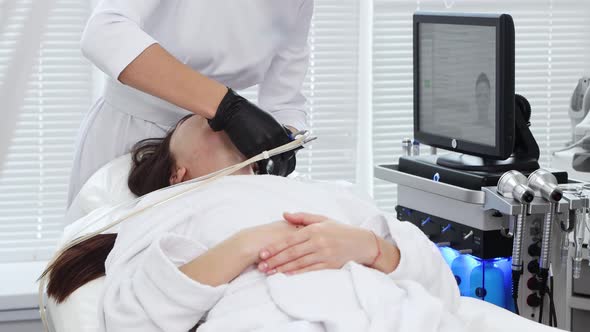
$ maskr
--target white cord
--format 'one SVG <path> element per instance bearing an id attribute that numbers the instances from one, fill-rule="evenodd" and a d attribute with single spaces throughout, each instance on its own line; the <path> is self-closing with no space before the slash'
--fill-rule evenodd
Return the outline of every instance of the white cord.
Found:
<path id="1" fill-rule="evenodd" d="M 590 138 L 590 135 L 589 135 L 584 136 L 584 137 L 572 144 L 563 148 L 552 152 L 552 155 L 554 155 L 559 152 L 565 151 L 578 146 L 582 144 L 586 139 Z"/>
<path id="2" fill-rule="evenodd" d="M 153 193 L 158 192 L 179 186 L 188 187 L 169 197 L 134 211 L 97 230 L 73 240 L 55 253 L 53 257 L 49 262 L 45 270 L 39 279 L 39 287 L 38 291 L 39 301 L 39 309 L 41 318 L 45 331 L 49 332 L 44 301 L 44 297 L 45 285 L 48 273 L 54 265 L 61 254 L 75 246 L 91 238 L 108 230 L 121 223 L 146 211 L 164 204 L 193 191 L 218 179 L 231 174 L 249 165 L 257 162 L 288 151 L 294 150 L 315 139 L 315 137 L 311 137 L 307 133 L 296 138 L 292 141 L 282 146 L 276 148 L 269 151 L 265 151 L 260 154 L 240 163 L 201 177 L 188 181 L 154 191 Z M 76 235 L 87 229 L 92 224 L 104 218 L 111 213 L 121 208 L 128 207 L 138 203 L 150 193 L 132 201 L 120 204 L 106 212 L 93 222 L 85 226 L 82 230 L 78 231 Z"/>

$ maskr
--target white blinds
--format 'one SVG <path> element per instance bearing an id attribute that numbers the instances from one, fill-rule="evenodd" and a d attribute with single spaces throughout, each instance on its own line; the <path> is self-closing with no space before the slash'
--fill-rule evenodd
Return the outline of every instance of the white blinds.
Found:
<path id="1" fill-rule="evenodd" d="M 67 194 L 67 189 L 75 138 L 82 116 L 89 108 L 92 96 L 91 66 L 80 56 L 79 41 L 90 10 L 89 1 L 71 0 L 59 0 L 51 13 L 42 39 L 41 48 L 29 80 L 25 98 L 3 171 L 0 175 L 0 262 L 47 259 L 62 229 L 62 220 Z M 24 25 L 32 23 L 27 19 L 36 0 L 1 1 L 6 26 L 0 33 L 0 76 L 3 80 L 7 67 L 20 60 L 12 57 L 18 40 L 27 36 L 23 35 Z"/>
<path id="2" fill-rule="evenodd" d="M 531 102 L 533 113 L 531 127 L 541 150 L 541 164 L 547 166 L 550 159 L 550 151 L 562 146 L 570 139 L 570 127 L 567 112 L 570 98 L 579 77 L 590 71 L 590 1 L 584 0 L 498 0 L 494 1 L 476 0 L 411 0 L 375 0 L 374 24 L 374 160 L 376 164 L 393 163 L 401 153 L 401 140 L 405 137 L 412 137 L 413 130 L 412 61 L 412 15 L 416 10 L 462 12 L 501 12 L 511 14 L 515 22 L 516 38 L 516 92 L 525 96 Z M 375 179 L 375 197 L 381 207 L 392 211 L 396 200 L 395 186 Z"/>
<path id="3" fill-rule="evenodd" d="M 309 39 L 312 52 L 308 74 L 304 86 L 304 93 L 309 101 L 309 120 L 310 128 L 319 138 L 312 146 L 299 152 L 297 171 L 314 179 L 355 181 L 357 129 L 358 77 L 358 55 L 359 5 L 357 0 L 315 0 L 315 9 Z M 255 90 L 251 89 L 242 94 L 255 101 Z"/>

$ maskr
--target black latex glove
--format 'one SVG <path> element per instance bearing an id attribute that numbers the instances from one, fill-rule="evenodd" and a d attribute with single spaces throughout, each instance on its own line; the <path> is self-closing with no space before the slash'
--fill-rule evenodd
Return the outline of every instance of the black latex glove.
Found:
<path id="1" fill-rule="evenodd" d="M 238 150 L 248 158 L 288 143 L 292 141 L 288 130 L 284 127 L 272 116 L 236 93 L 232 89 L 228 89 L 213 118 L 209 120 L 209 125 L 215 131 L 224 130 Z M 263 174 L 270 174 L 282 176 L 286 176 L 294 171 L 296 164 L 295 151 L 289 151 L 258 163 L 258 173 Z"/>

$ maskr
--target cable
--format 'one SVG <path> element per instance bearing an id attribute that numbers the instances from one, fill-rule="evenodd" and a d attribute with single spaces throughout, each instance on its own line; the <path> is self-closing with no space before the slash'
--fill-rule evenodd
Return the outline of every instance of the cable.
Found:
<path id="1" fill-rule="evenodd" d="M 558 150 L 552 152 L 552 155 L 555 155 L 556 153 L 565 151 L 575 147 L 577 147 L 583 144 L 586 139 L 590 138 L 590 135 L 587 135 L 575 142 L 570 145 Z"/>
<path id="2" fill-rule="evenodd" d="M 90 226 L 106 217 L 120 206 L 127 207 L 135 206 L 142 201 L 142 199 L 154 193 L 177 187 L 186 187 L 181 190 L 157 202 L 145 206 L 137 210 L 133 211 L 109 224 L 85 235 L 76 238 L 55 253 L 53 257 L 48 263 L 47 267 L 38 280 L 39 282 L 38 294 L 39 308 L 41 318 L 45 331 L 49 331 L 44 300 L 45 283 L 49 272 L 54 266 L 61 254 L 75 246 L 99 234 L 103 233 L 119 224 L 153 208 L 158 207 L 186 194 L 198 189 L 220 178 L 231 174 L 249 165 L 257 162 L 288 151 L 294 150 L 316 139 L 316 137 L 312 137 L 306 132 L 292 141 L 282 146 L 276 148 L 269 151 L 265 151 L 247 160 L 240 163 L 192 180 L 158 190 L 138 198 L 133 201 L 123 203 L 101 215 L 100 219 L 95 219 L 93 223 L 90 223 L 75 235 L 79 234 Z"/>
<path id="3" fill-rule="evenodd" d="M 554 323 L 553 327 L 557 327 L 557 318 L 555 305 L 554 294 L 554 281 L 553 283 L 554 278 L 552 275 L 550 278 L 550 288 L 549 292 L 550 300 L 550 312 L 552 315 L 553 319 L 553 323 Z"/>
<path id="4" fill-rule="evenodd" d="M 539 292 L 541 300 L 539 308 L 539 318 L 538 322 L 542 324 L 543 314 L 544 310 L 544 306 L 545 294 L 547 294 L 549 299 L 549 318 L 548 325 L 552 327 L 557 327 L 557 318 L 554 298 L 553 293 L 554 288 L 553 283 L 553 276 L 549 277 L 549 286 L 547 286 L 547 275 L 540 271 L 541 279 L 542 277 L 541 284 L 542 282 Z"/>
<path id="5" fill-rule="evenodd" d="M 553 301 L 553 294 L 552 294 L 550 289 L 547 289 L 547 294 L 549 297 L 549 326 L 553 326 L 553 306 L 554 308 Z"/>
<path id="6" fill-rule="evenodd" d="M 512 297 L 514 301 L 515 311 L 516 315 L 520 315 L 518 304 L 518 293 L 520 277 L 520 273 L 517 273 L 519 272 L 513 270 L 512 273 Z"/>
<path id="7" fill-rule="evenodd" d="M 548 270 L 549 269 L 540 269 L 539 274 L 541 278 L 541 284 L 539 290 L 539 296 L 541 300 L 539 310 L 540 310 L 539 314 L 539 318 L 538 323 L 542 323 L 543 314 L 544 308 L 544 304 L 545 296 L 547 288 Z"/>
<path id="8" fill-rule="evenodd" d="M 517 217 L 513 238 L 512 265 L 512 297 L 514 301 L 515 310 L 516 314 L 519 314 L 518 299 L 519 285 L 520 277 L 522 274 L 522 269 L 523 267 L 521 259 L 522 247 L 522 242 L 523 232 L 526 221 L 526 215 L 528 208 L 528 204 L 521 204 L 521 213 Z M 532 195 L 534 196 L 534 192 Z"/>
<path id="9" fill-rule="evenodd" d="M 543 302 L 544 304 L 544 298 L 541 298 L 541 300 L 539 308 L 539 316 L 538 323 L 540 323 L 542 324 L 543 313 L 544 307 Z"/>
<path id="10" fill-rule="evenodd" d="M 549 297 L 550 302 L 549 303 L 550 307 L 549 312 L 550 316 L 549 321 L 549 326 L 553 327 L 557 327 L 557 318 L 556 314 L 555 303 L 552 290 L 547 289 L 547 293 Z"/>
<path id="11" fill-rule="evenodd" d="M 553 311 L 551 311 L 551 296 L 549 296 L 549 326 L 553 326 Z"/>

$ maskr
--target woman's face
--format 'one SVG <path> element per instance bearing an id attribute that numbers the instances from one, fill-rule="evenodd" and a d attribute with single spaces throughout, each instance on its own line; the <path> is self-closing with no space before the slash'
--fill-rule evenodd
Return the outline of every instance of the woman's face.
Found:
<path id="1" fill-rule="evenodd" d="M 490 87 L 486 82 L 481 82 L 476 85 L 476 100 L 478 111 L 481 113 L 487 114 L 489 110 L 491 98 L 490 94 L 490 92 L 491 94 Z"/>
<path id="2" fill-rule="evenodd" d="M 206 119 L 197 115 L 188 118 L 179 124 L 171 137 L 170 146 L 171 152 L 175 159 L 176 164 L 170 180 L 171 184 L 174 184 L 203 176 L 219 170 L 240 163 L 246 159 L 235 147 L 227 135 L 223 131 L 215 132 L 210 128 Z M 234 174 L 253 174 L 251 167 L 247 167 Z"/>

